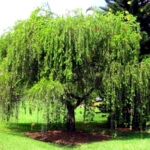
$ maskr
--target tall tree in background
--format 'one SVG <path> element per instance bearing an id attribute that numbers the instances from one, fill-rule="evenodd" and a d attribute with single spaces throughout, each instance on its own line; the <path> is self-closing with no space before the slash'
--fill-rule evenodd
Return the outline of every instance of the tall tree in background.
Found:
<path id="1" fill-rule="evenodd" d="M 148 54 L 150 54 L 150 0 L 105 0 L 107 4 L 108 8 L 101 8 L 106 11 L 110 11 L 114 13 L 118 11 L 124 11 L 126 16 L 126 19 L 129 20 L 128 13 L 130 13 L 137 17 L 137 21 L 140 22 L 140 25 L 142 33 L 141 47 L 141 51 L 140 54 L 142 58 Z"/>

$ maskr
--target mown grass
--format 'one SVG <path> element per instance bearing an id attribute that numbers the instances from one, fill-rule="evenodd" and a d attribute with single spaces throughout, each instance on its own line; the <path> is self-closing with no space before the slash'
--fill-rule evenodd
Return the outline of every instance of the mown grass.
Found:
<path id="1" fill-rule="evenodd" d="M 24 137 L 24 132 L 28 131 L 32 132 L 36 131 L 40 131 L 42 120 L 38 119 L 38 124 L 37 121 L 37 114 L 35 113 L 31 116 L 28 111 L 25 115 L 21 109 L 19 117 L 18 122 L 17 124 L 16 121 L 12 119 L 11 123 L 7 123 L 1 122 L 0 125 L 0 150 L 50 150 L 48 149 L 57 150 L 71 150 L 69 149 L 78 150 L 149 150 L 150 148 L 150 134 L 145 132 L 118 132 L 118 136 L 115 138 L 111 140 L 107 141 L 97 142 L 87 143 L 80 146 L 63 146 L 51 143 L 47 143 L 31 139 L 25 136 Z M 104 133 L 109 131 L 108 129 L 104 127 L 105 122 L 106 124 L 107 118 L 107 114 L 95 113 L 94 117 L 92 122 L 86 122 L 88 121 L 83 122 L 83 108 L 78 108 L 76 111 L 76 121 L 77 121 L 76 125 L 77 129 L 83 129 L 89 131 L 96 131 Z M 35 125 L 32 131 L 31 130 L 31 123 L 34 121 Z M 97 108 L 93 111 L 98 112 Z"/>

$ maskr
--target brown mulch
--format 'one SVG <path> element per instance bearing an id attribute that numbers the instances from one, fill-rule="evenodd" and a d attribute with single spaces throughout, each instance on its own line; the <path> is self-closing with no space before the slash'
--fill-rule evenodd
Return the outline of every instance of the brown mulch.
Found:
<path id="1" fill-rule="evenodd" d="M 119 128 L 116 130 L 123 132 L 131 132 L 130 128 Z"/>
<path id="2" fill-rule="evenodd" d="M 123 132 L 140 132 L 140 130 L 138 129 L 134 129 L 130 130 L 130 128 L 119 128 L 116 130 Z"/>
<path id="3" fill-rule="evenodd" d="M 112 137 L 108 135 L 99 133 L 97 132 L 90 133 L 85 131 L 81 131 L 77 130 L 79 131 L 69 132 L 63 131 L 59 131 L 53 130 L 55 131 L 47 131 L 43 137 L 41 132 L 36 132 L 30 133 L 32 132 L 26 132 L 25 135 L 31 138 L 42 141 L 48 142 L 52 142 L 57 144 L 66 145 L 80 145 L 86 143 L 92 142 L 105 141 L 111 139 Z"/>

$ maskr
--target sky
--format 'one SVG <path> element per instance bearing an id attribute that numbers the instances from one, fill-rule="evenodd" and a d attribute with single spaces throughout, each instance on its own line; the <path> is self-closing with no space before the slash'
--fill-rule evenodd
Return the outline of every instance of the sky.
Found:
<path id="1" fill-rule="evenodd" d="M 0 34 L 2 34 L 8 28 L 13 26 L 17 20 L 21 20 L 26 19 L 30 16 L 31 12 L 36 8 L 48 3 L 52 11 L 53 12 L 60 15 L 65 13 L 68 10 L 72 10 L 78 8 L 82 8 L 85 13 L 86 9 L 92 6 L 104 6 L 106 5 L 105 0 L 3 0 L 1 1 L 0 2 Z"/>

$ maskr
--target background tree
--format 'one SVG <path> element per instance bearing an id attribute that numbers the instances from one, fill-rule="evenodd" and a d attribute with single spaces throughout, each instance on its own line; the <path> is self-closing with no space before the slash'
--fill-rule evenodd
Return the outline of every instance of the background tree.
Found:
<path id="1" fill-rule="evenodd" d="M 129 13 L 137 17 L 137 21 L 140 22 L 141 31 L 142 37 L 141 44 L 141 48 L 140 52 L 141 58 L 148 57 L 146 56 L 150 54 L 150 0 L 105 0 L 107 4 L 107 8 L 102 7 L 100 7 L 106 11 L 110 11 L 114 13 L 116 13 L 118 11 L 124 11 L 124 12 L 126 16 L 125 20 L 129 20 L 131 18 L 128 16 L 128 12 Z"/>
<path id="2" fill-rule="evenodd" d="M 4 105 L 0 105 L 2 110 L 8 107 L 6 115 L 13 109 L 12 105 L 12 96 L 4 96 L 13 94 L 13 101 L 15 102 L 19 99 L 24 99 L 28 100 L 32 111 L 37 107 L 38 111 L 44 110 L 44 117 L 47 121 L 47 123 L 61 121 L 66 123 L 66 127 L 69 132 L 75 130 L 75 109 L 81 104 L 88 99 L 91 94 L 96 90 L 101 91 L 105 97 L 105 102 L 110 112 L 111 119 L 116 121 L 115 125 L 119 125 L 120 123 L 130 123 L 123 120 L 124 116 L 114 116 L 117 112 L 123 112 L 123 109 L 130 108 L 125 105 L 133 106 L 132 98 L 136 96 L 135 92 L 131 93 L 135 88 L 142 89 L 145 84 L 149 84 L 149 74 L 148 69 L 144 74 L 143 70 L 139 71 L 141 67 L 138 63 L 140 34 L 139 27 L 134 17 L 129 14 L 130 20 L 128 21 L 124 21 L 124 14 L 119 13 L 115 15 L 111 13 L 105 14 L 95 12 L 94 14 L 85 16 L 80 12 L 62 17 L 57 16 L 53 17 L 53 15 L 48 13 L 40 13 L 41 9 L 37 8 L 31 15 L 29 19 L 22 21 L 18 21 L 11 31 L 4 34 L 0 40 L 0 67 L 1 71 L 0 80 L 1 89 L 5 89 L 0 93 L 1 101 Z M 149 103 L 145 101 L 145 97 L 149 98 L 148 92 L 149 88 L 143 88 L 146 90 L 136 90 L 140 95 L 140 100 L 145 103 L 141 103 L 140 107 L 145 108 Z M 120 96 L 122 91 L 126 89 L 126 95 L 122 102 Z M 146 118 L 149 111 L 147 106 L 144 110 L 148 113 L 143 112 Z M 129 120 L 132 127 L 133 125 L 133 119 Z M 143 68 L 147 68 L 144 62 Z M 131 118 L 135 117 L 132 112 Z M 127 91 L 128 84 L 130 88 Z M 142 77 L 138 80 L 139 75 Z M 64 117 L 60 116 L 64 113 Z M 135 119 L 140 122 L 140 119 Z M 136 82 L 140 84 L 135 85 Z M 112 121 L 112 127 L 114 126 Z"/>

